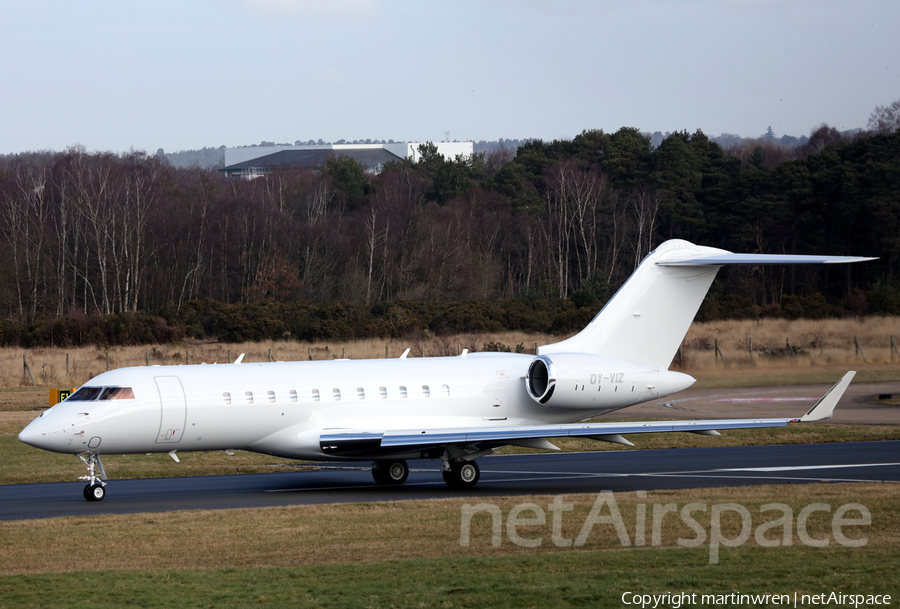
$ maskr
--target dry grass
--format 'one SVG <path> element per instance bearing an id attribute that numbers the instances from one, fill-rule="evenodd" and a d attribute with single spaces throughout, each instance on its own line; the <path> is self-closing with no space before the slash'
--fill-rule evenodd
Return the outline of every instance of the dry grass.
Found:
<path id="1" fill-rule="evenodd" d="M 890 349 L 890 337 L 895 335 L 895 343 L 900 349 L 900 317 L 871 317 L 815 321 L 809 320 L 773 320 L 696 323 L 689 330 L 676 366 L 700 378 L 721 378 L 723 370 L 730 377 L 745 377 L 750 384 L 830 381 L 849 367 L 872 371 L 868 380 L 900 380 L 900 357 Z M 480 352 L 491 341 L 532 354 L 536 346 L 556 342 L 566 337 L 516 332 L 493 334 L 469 334 L 408 340 L 373 339 L 345 342 L 336 341 L 304 342 L 286 341 L 234 344 L 197 341 L 166 345 L 110 348 L 32 349 L 0 348 L 0 387 L 75 387 L 109 369 L 150 364 L 173 364 L 233 361 L 240 353 L 246 353 L 244 361 L 299 361 L 344 358 L 358 359 L 398 357 L 408 348 L 411 357 L 456 355 L 463 349 Z M 724 362 L 716 356 L 714 347 L 717 340 Z M 863 353 L 857 353 L 854 339 L 859 343 Z M 789 341 L 793 355 L 785 348 Z"/>
<path id="2" fill-rule="evenodd" d="M 326 360 L 345 358 L 353 359 L 398 358 L 406 349 L 410 349 L 410 357 L 437 356 L 455 356 L 465 349 L 480 351 L 492 340 L 514 349 L 520 344 L 524 352 L 533 353 L 536 345 L 549 343 L 560 339 L 547 335 L 508 332 L 487 335 L 475 333 L 415 340 L 371 339 L 344 342 L 340 341 L 301 342 L 295 341 L 271 341 L 256 343 L 225 343 L 194 341 L 166 345 L 101 348 L 96 347 L 23 349 L 19 348 L 0 348 L 0 388 L 31 387 L 76 387 L 106 370 L 130 366 L 194 364 L 232 361 L 244 352 L 244 362 Z"/>
<path id="3" fill-rule="evenodd" d="M 336 341 L 303 342 L 289 341 L 271 341 L 259 343 L 222 343 L 199 341 L 166 345 L 108 348 L 86 347 L 78 348 L 0 349 L 0 387 L 58 387 L 77 386 L 109 369 L 138 365 L 228 362 L 245 352 L 245 361 L 300 361 L 342 358 L 359 359 L 398 357 L 408 348 L 412 357 L 457 355 L 461 350 L 480 351 L 490 342 L 500 343 L 515 350 L 517 346 L 525 353 L 533 353 L 536 346 L 556 342 L 566 337 L 516 332 L 492 334 L 467 334 L 407 340 L 373 339 L 346 342 Z M 871 317 L 865 318 L 822 320 L 773 320 L 694 323 L 688 333 L 677 366 L 688 372 L 726 369 L 834 368 L 884 366 L 896 371 L 900 357 L 890 349 L 890 336 L 896 336 L 895 343 L 900 349 L 900 317 Z M 724 365 L 715 353 L 716 340 L 724 359 Z M 858 353 L 853 339 L 858 341 L 863 352 Z M 789 341 L 793 355 L 785 348 Z M 895 374 L 891 380 L 898 380 L 900 374 Z"/>
<path id="4" fill-rule="evenodd" d="M 891 336 L 896 346 L 900 350 L 900 317 L 862 317 L 849 319 L 809 320 L 783 320 L 773 319 L 693 323 L 685 339 L 682 354 L 685 360 L 683 366 L 689 369 L 700 369 L 721 364 L 721 359 L 717 360 L 714 347 L 717 342 L 726 363 L 732 365 L 751 365 L 765 367 L 782 367 L 786 364 L 802 366 L 877 364 L 889 364 L 900 361 L 900 356 L 891 350 Z M 855 341 L 859 343 L 862 352 L 857 351 Z M 788 350 L 789 344 L 793 357 Z"/>
<path id="5" fill-rule="evenodd" d="M 500 507 L 505 522 L 512 506 L 532 502 L 547 512 L 546 526 L 519 526 L 517 532 L 525 539 L 543 538 L 539 552 L 574 551 L 555 547 L 551 541 L 552 521 L 547 507 L 553 499 L 550 495 L 474 499 L 456 498 L 424 501 L 302 506 L 215 511 L 194 511 L 89 517 L 72 517 L 0 523 L 0 563 L 9 574 L 30 574 L 90 570 L 184 569 L 209 569 L 225 565 L 238 569 L 428 558 L 513 555 L 536 551 L 513 544 L 504 525 L 501 546 L 491 546 L 491 519 L 485 512 L 473 518 L 469 547 L 460 545 L 461 505 L 491 502 Z M 861 503 L 872 513 L 872 525 L 848 531 L 850 537 L 868 537 L 867 550 L 892 550 L 900 543 L 900 517 L 896 509 L 900 496 L 900 485 L 892 484 L 793 485 L 787 498 L 784 486 L 769 486 L 648 492 L 644 499 L 631 492 L 614 495 L 632 543 L 638 504 L 647 504 L 647 545 L 651 545 L 652 504 L 741 503 L 754 517 L 754 528 L 777 517 L 760 513 L 758 506 L 775 501 L 791 505 L 795 519 L 801 508 L 815 502 L 829 503 L 832 512 L 844 503 Z M 562 537 L 576 538 L 598 495 L 566 495 L 563 501 L 574 505 L 574 511 L 563 513 Z M 596 525 L 581 550 L 616 549 L 623 548 L 612 525 Z M 661 546 L 676 547 L 678 537 L 692 538 L 696 535 L 675 513 L 662 521 Z M 810 519 L 809 533 L 818 538 L 831 536 L 831 514 Z M 723 533 L 735 538 L 740 520 L 723 522 Z M 693 513 L 700 525 L 709 531 L 709 510 Z M 777 528 L 766 537 L 776 539 L 783 529 Z M 752 535 L 747 545 L 754 545 Z"/>

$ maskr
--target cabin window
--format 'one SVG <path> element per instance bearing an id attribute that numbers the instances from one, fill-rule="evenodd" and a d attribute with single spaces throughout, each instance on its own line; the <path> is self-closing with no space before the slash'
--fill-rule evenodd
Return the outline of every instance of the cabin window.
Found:
<path id="1" fill-rule="evenodd" d="M 333 388 L 333 398 L 336 402 L 341 400 L 341 392 L 339 388 Z"/>
<path id="2" fill-rule="evenodd" d="M 423 385 L 422 387 L 422 391 L 423 397 L 427 397 L 426 398 L 430 397 L 430 389 L 428 385 Z"/>
<path id="3" fill-rule="evenodd" d="M 443 384 L 441 389 L 443 397 L 450 397 L 450 389 L 448 385 L 447 384 Z"/>
<path id="4" fill-rule="evenodd" d="M 362 400 L 365 399 L 365 392 L 363 387 L 358 387 L 357 390 L 357 395 L 358 399 Z"/>
<path id="5" fill-rule="evenodd" d="M 252 391 L 246 391 L 245 393 L 246 403 L 248 404 L 252 404 L 254 403 L 254 399 Z"/>
<path id="6" fill-rule="evenodd" d="M 312 389 L 312 398 L 314 402 L 316 402 L 320 401 L 320 393 L 318 389 Z"/>
<path id="7" fill-rule="evenodd" d="M 291 402 L 297 402 L 298 400 L 298 396 L 297 391 L 293 389 L 289 391 L 289 398 Z"/>
<path id="8" fill-rule="evenodd" d="M 82 387 L 68 397 L 66 401 L 93 401 L 100 395 L 102 388 L 100 387 Z"/>
<path id="9" fill-rule="evenodd" d="M 99 399 L 102 400 L 113 400 L 134 399 L 135 396 L 131 387 L 109 387 L 104 389 Z"/>
<path id="10" fill-rule="evenodd" d="M 230 405 L 232 402 L 232 400 L 230 392 L 223 392 L 223 401 L 225 405 Z"/>
<path id="11" fill-rule="evenodd" d="M 268 391 L 267 392 L 267 398 L 269 403 L 275 403 L 276 399 L 275 395 L 275 391 L 270 390 Z"/>
<path id="12" fill-rule="evenodd" d="M 387 399 L 387 391 L 386 387 L 380 387 L 379 390 L 380 398 L 383 399 Z"/>
<path id="13" fill-rule="evenodd" d="M 400 386 L 399 389 L 400 397 L 404 399 L 407 398 L 407 390 L 406 386 Z"/>

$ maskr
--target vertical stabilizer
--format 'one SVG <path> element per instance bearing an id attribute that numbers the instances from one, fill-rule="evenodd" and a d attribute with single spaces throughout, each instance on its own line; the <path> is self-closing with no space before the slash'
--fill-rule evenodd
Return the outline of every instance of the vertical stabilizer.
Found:
<path id="1" fill-rule="evenodd" d="M 583 331 L 567 340 L 539 348 L 539 354 L 565 352 L 589 353 L 628 360 L 664 369 L 668 367 L 688 330 L 720 266 L 716 265 L 688 266 L 663 266 L 660 262 L 688 260 L 729 253 L 723 250 L 695 245 L 683 240 L 669 240 L 645 258 L 629 279 Z"/>

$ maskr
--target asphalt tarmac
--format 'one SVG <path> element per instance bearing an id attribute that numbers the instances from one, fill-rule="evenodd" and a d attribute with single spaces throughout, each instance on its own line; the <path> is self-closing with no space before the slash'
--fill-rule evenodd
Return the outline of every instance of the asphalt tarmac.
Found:
<path id="1" fill-rule="evenodd" d="M 438 462 L 425 460 L 409 461 L 411 472 L 407 483 L 396 488 L 376 485 L 366 462 L 305 465 L 304 470 L 262 474 L 110 481 L 103 502 L 88 502 L 82 497 L 83 482 L 0 486 L 0 520 L 205 509 L 222 509 L 355 502 L 369 502 L 457 497 L 493 497 L 506 495 L 596 493 L 603 490 L 624 491 L 772 484 L 797 484 L 817 482 L 900 482 L 900 441 L 664 450 L 491 456 L 480 459 L 481 479 L 475 488 L 464 491 L 452 491 L 442 481 Z"/>

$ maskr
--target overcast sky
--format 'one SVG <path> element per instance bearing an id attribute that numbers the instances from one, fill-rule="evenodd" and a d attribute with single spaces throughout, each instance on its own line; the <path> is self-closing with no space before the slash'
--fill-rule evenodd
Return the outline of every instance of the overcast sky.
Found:
<path id="1" fill-rule="evenodd" d="M 702 130 L 708 134 L 762 135 L 770 124 L 777 135 L 804 135 L 823 122 L 842 130 L 865 126 L 873 109 L 900 97 L 900 0 L 269 0 L 43 1 L 7 3 L 0 17 L 0 154 L 81 145 L 90 150 L 167 150 L 315 139 L 442 140 L 448 130 L 451 139 L 570 138 L 586 129 L 634 126 L 646 131 Z"/>

